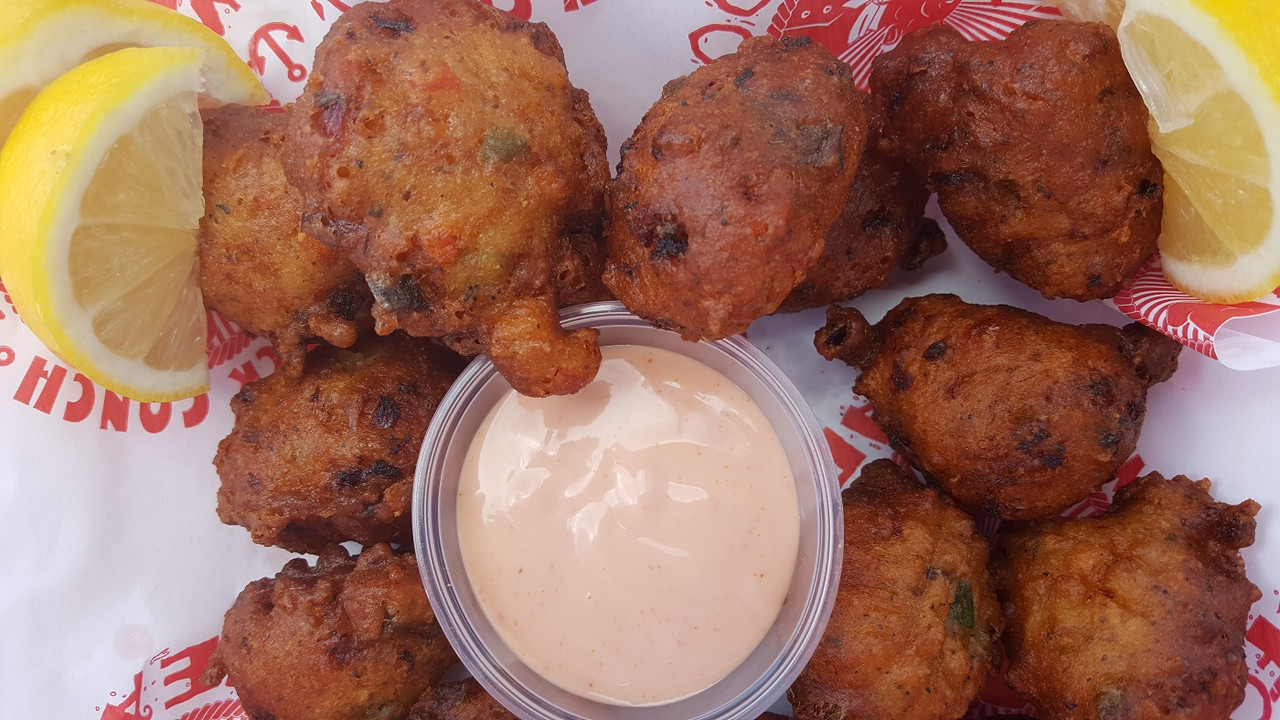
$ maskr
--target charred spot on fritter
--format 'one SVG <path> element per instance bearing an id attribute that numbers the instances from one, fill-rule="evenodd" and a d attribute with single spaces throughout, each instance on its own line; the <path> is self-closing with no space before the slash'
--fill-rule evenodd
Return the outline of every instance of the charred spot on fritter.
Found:
<path id="1" fill-rule="evenodd" d="M 389 395 L 379 395 L 376 407 L 373 411 L 371 418 L 374 426 L 380 429 L 390 429 L 397 423 L 401 415 L 400 410 L 395 400 Z"/>
<path id="2" fill-rule="evenodd" d="M 375 300 L 382 305 L 399 312 L 423 312 L 429 310 L 431 306 L 413 275 L 405 274 L 392 278 L 380 273 L 366 275 L 366 278 Z"/>
<path id="3" fill-rule="evenodd" d="M 804 125 L 799 127 L 797 153 L 801 163 L 816 167 L 832 167 L 843 168 L 845 161 L 841 140 L 845 129 L 843 125 Z"/>
<path id="4" fill-rule="evenodd" d="M 369 15 L 369 21 L 376 27 L 389 32 L 393 37 L 405 33 L 411 33 L 417 28 L 411 17 L 404 13 L 389 9 L 384 11 L 374 13 Z"/>
<path id="5" fill-rule="evenodd" d="M 650 248 L 649 259 L 655 262 L 676 260 L 688 250 L 688 234 L 678 220 L 671 216 L 661 216 L 648 226 L 645 232 L 641 234 L 640 239 L 644 246 Z"/>
<path id="6" fill-rule="evenodd" d="M 327 303 L 336 316 L 348 321 L 354 320 L 359 309 L 361 300 L 356 293 L 348 289 L 341 289 L 330 292 L 327 298 Z"/>

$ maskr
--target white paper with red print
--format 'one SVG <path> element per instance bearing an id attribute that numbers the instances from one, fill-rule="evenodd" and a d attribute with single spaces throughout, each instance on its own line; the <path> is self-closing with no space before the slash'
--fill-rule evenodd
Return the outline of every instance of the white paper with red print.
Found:
<path id="1" fill-rule="evenodd" d="M 203 397 L 174 403 L 139 404 L 96 386 L 48 352 L 22 325 L 0 284 L 0 540 L 9 551 L 0 565 L 0 716 L 132 720 L 205 720 L 246 717 L 231 687 L 204 688 L 197 680 L 215 646 L 224 611 L 247 581 L 276 573 L 290 555 L 254 545 L 242 529 L 221 524 L 214 511 L 218 480 L 211 463 L 218 441 L 231 430 L 230 397 L 242 384 L 275 369 L 271 349 L 213 314 L 209 316 L 212 389 Z M 1251 497 L 1262 503 L 1257 542 L 1245 552 L 1250 577 L 1264 593 L 1250 615 L 1245 648 L 1252 672 L 1246 698 L 1235 720 L 1269 720 L 1280 707 L 1280 483 L 1271 476 L 1280 465 L 1280 442 L 1273 441 L 1273 404 L 1280 400 L 1280 334 L 1280 297 L 1228 308 L 1190 301 L 1166 285 L 1155 265 L 1111 304 L 1046 300 L 977 260 L 950 232 L 948 252 L 853 302 L 874 320 L 904 296 L 951 291 L 972 302 L 1015 304 L 1065 321 L 1123 323 L 1115 308 L 1169 333 L 1204 354 L 1185 352 L 1174 378 L 1152 389 L 1138 453 L 1108 487 L 1069 512 L 1084 516 L 1104 509 L 1115 486 L 1145 471 L 1213 478 L 1215 496 L 1231 503 Z M 609 135 L 612 158 L 667 81 L 733 49 L 744 36 L 765 33 L 807 34 L 847 61 L 864 84 L 871 58 L 917 26 L 944 21 L 971 38 L 1000 38 L 1028 18 L 1055 15 L 1032 0 L 492 0 L 503 9 L 550 24 L 561 40 L 574 84 L 586 89 Z M 282 103 L 300 93 L 316 45 L 333 19 L 348 7 L 344 0 L 156 0 L 200 20 L 226 38 Z M 748 333 L 793 379 L 819 415 L 844 481 L 867 459 L 891 454 L 861 398 L 852 395 L 853 369 L 821 360 L 812 347 L 812 332 L 823 322 L 821 309 L 758 321 Z M 995 681 L 980 696 L 971 715 L 978 717 L 1033 710 Z M 1240 374 L 1224 366 L 1267 369 Z"/>

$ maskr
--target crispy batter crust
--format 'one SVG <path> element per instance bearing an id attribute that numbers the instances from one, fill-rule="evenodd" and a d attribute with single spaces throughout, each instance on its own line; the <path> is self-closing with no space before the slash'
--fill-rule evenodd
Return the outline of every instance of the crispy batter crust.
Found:
<path id="1" fill-rule="evenodd" d="M 995 644 L 1001 628 L 1000 606 L 987 569 L 989 548 L 969 517 L 936 489 L 924 485 L 889 460 L 877 460 L 865 466 L 859 478 L 843 493 L 845 553 L 835 609 L 816 652 L 789 692 L 796 720 L 839 718 L 850 720 L 953 720 L 962 716 L 985 682 L 999 655 Z"/>
<path id="2" fill-rule="evenodd" d="M 929 193 L 904 164 L 883 154 L 869 144 L 860 161 L 856 176 L 841 212 L 826 235 L 823 252 L 807 270 L 804 278 L 781 303 L 776 312 L 791 312 L 843 302 L 886 283 L 893 269 L 915 270 L 926 260 L 945 251 L 946 237 L 935 221 L 923 217 Z"/>
<path id="3" fill-rule="evenodd" d="M 428 342 L 398 333 L 389 337 L 367 336 L 350 350 L 322 347 L 312 352 L 300 377 L 278 373 L 250 383 L 231 399 L 236 421 L 231 433 L 221 441 L 214 462 L 221 480 L 217 510 L 223 522 L 247 527 L 255 542 L 301 552 L 316 552 L 333 543 L 355 541 L 365 545 L 378 542 L 410 544 L 410 498 L 418 453 L 433 412 L 460 369 L 460 359 Z"/>
<path id="4" fill-rule="evenodd" d="M 950 294 L 905 299 L 873 327 L 853 308 L 833 309 L 814 343 L 827 358 L 839 357 L 862 371 L 853 390 L 871 399 L 874 419 L 896 450 L 968 509 L 1007 519 L 1043 518 L 1057 514 L 1108 482 L 1134 450 L 1144 416 L 1147 389 L 1173 374 L 1181 344 L 1135 322 L 1122 329 L 1107 325 L 1069 326 L 1011 306 L 973 306 Z"/>
<path id="5" fill-rule="evenodd" d="M 369 309 L 373 299 L 358 269 L 343 257 L 300 230 L 304 202 L 300 192 L 286 180 L 281 163 L 284 140 L 285 115 L 263 109 L 232 105 L 202 111 L 204 126 L 203 186 L 206 211 L 200 222 L 199 243 L 200 286 L 206 306 L 218 311 L 249 333 L 269 338 L 286 373 L 300 373 L 309 340 L 320 339 L 340 347 L 350 347 L 361 329 L 372 325 Z"/>
<path id="6" fill-rule="evenodd" d="M 438 685 L 427 690 L 411 710 L 408 720 L 517 720 L 517 716 L 508 711 L 499 703 L 472 677 L 456 682 Z"/>
<path id="7" fill-rule="evenodd" d="M 386 545 L 377 545 L 350 559 L 339 545 L 321 554 L 314 568 L 301 557 L 288 562 L 277 576 L 252 582 L 240 593 L 225 617 L 219 645 L 202 680 L 208 686 L 228 677 L 249 717 L 255 720 L 397 720 L 406 716 L 418 696 L 457 660 L 428 603 L 413 554 L 394 554 Z"/>
<path id="8" fill-rule="evenodd" d="M 554 317 L 562 288 L 583 285 L 574 274 L 588 270 L 573 237 L 597 226 L 608 175 L 603 131 L 584 92 L 570 85 L 558 40 L 544 24 L 524 22 L 475 0 L 394 0 L 358 5 L 338 19 L 318 49 L 312 74 L 292 113 L 289 128 L 296 150 L 286 158 L 286 173 L 309 200 L 303 228 L 352 259 L 364 273 L 376 300 L 373 311 L 380 334 L 400 327 L 417 336 L 448 337 L 460 348 L 469 340 L 498 357 L 513 351 L 509 343 L 494 342 L 495 335 L 509 336 L 509 322 L 536 333 L 541 344 L 555 350 L 535 360 L 499 364 L 506 377 L 522 393 L 537 395 L 572 392 L 593 377 L 600 358 L 594 329 L 565 333 Z M 542 305 L 549 320 L 532 329 L 511 306 Z"/>
<path id="9" fill-rule="evenodd" d="M 990 265 L 1048 296 L 1083 300 L 1113 296 L 1155 252 L 1162 214 L 1163 172 L 1149 145 L 1146 107 L 1125 68 L 1113 30 L 1102 24 L 1033 20 L 1000 42 L 969 42 L 948 26 L 934 26 L 911 32 L 897 48 L 874 59 L 870 82 L 872 94 L 890 129 L 880 148 L 912 164 L 929 186 L 959 237 Z"/>
<path id="10" fill-rule="evenodd" d="M 781 40 L 765 36 L 745 39 L 736 51 L 669 83 L 625 145 L 611 201 L 605 283 L 628 308 L 656 325 L 678 331 L 687 339 L 719 339 L 744 330 L 754 320 L 775 310 L 821 253 L 825 237 L 847 197 L 865 142 L 867 124 L 862 99 L 855 89 L 848 67 L 808 39 Z"/>
<path id="11" fill-rule="evenodd" d="M 997 571 L 1008 624 L 1004 641 L 1011 661 L 1006 680 L 1038 706 L 1045 720 L 1131 720 L 1228 718 L 1243 700 L 1248 674 L 1243 648 L 1249 608 L 1261 595 L 1247 579 L 1240 549 L 1253 543 L 1258 504 L 1250 500 L 1233 506 L 1212 500 L 1207 479 L 1194 482 L 1183 476 L 1167 481 L 1154 472 L 1117 491 L 1112 508 L 1101 517 L 1069 520 L 1056 519 L 1004 529 Z"/>

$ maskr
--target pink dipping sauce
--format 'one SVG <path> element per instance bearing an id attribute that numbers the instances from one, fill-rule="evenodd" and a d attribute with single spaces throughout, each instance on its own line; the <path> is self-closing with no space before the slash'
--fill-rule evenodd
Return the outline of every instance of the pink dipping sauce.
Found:
<path id="1" fill-rule="evenodd" d="M 457 513 L 460 548 L 470 582 L 486 616 L 513 652 L 533 670 L 562 689 L 591 699 L 622 705 L 660 704 L 677 700 L 712 686 L 739 665 L 769 631 L 784 601 L 795 565 L 799 538 L 798 504 L 791 468 L 778 437 L 754 402 L 734 382 L 699 362 L 667 350 L 636 346 L 606 346 L 598 378 L 576 395 L 534 399 L 509 392 L 486 418 L 470 447 L 461 472 Z"/>

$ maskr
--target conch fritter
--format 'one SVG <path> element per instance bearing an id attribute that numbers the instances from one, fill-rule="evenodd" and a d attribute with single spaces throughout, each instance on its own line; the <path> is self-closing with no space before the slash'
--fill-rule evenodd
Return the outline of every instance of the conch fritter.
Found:
<path id="1" fill-rule="evenodd" d="M 247 332 L 270 339 L 285 373 L 300 373 L 308 342 L 317 339 L 345 348 L 354 343 L 360 330 L 372 325 L 369 310 L 373 299 L 360 271 L 343 257 L 300 230 L 304 204 L 301 193 L 286 180 L 281 161 L 285 140 L 285 115 L 263 109 L 232 105 L 202 111 L 204 126 L 203 184 L 206 212 L 200 221 L 199 242 L 200 287 L 206 306 L 221 313 Z"/>
<path id="2" fill-rule="evenodd" d="M 660 327 L 677 331 L 687 339 L 719 339 L 743 331 L 752 321 L 777 309 L 822 252 L 824 239 L 845 202 L 866 142 L 866 112 L 847 66 L 807 38 L 776 39 L 764 36 L 744 40 L 736 51 L 669 83 L 623 147 L 607 234 L 609 253 L 604 279 L 611 292 L 633 312 Z"/>
<path id="3" fill-rule="evenodd" d="M 339 545 L 321 553 L 314 568 L 301 558 L 289 561 L 275 577 L 256 580 L 245 587 L 226 614 L 218 646 L 202 679 L 209 686 L 228 677 L 249 717 L 282 720 L 398 720 L 407 716 L 416 699 L 457 661 L 429 605 L 413 554 L 395 554 L 385 544 L 367 548 L 358 558 L 350 558 Z"/>
<path id="4" fill-rule="evenodd" d="M 923 485 L 888 459 L 868 463 L 857 480 L 843 493 L 845 552 L 835 609 L 815 653 L 788 693 L 796 720 L 838 718 L 888 720 L 953 720 L 963 716 L 999 659 L 996 642 L 1001 626 L 1000 607 L 987 568 L 989 548 L 971 518 L 936 489 Z"/>
<path id="5" fill-rule="evenodd" d="M 822 254 L 806 271 L 804 278 L 781 303 L 777 312 L 792 312 L 846 301 L 885 284 L 894 268 L 914 271 L 926 260 L 945 250 L 946 236 L 934 220 L 923 217 L 929 193 L 903 164 L 884 155 L 869 144 L 859 164 L 854 182 L 842 210 L 826 236 Z"/>
<path id="6" fill-rule="evenodd" d="M 460 370 L 462 360 L 427 341 L 397 333 L 391 336 L 367 336 L 349 350 L 321 346 L 312 352 L 300 377 L 276 373 L 247 384 L 230 402 L 236 418 L 232 432 L 220 442 L 214 462 L 221 480 L 216 511 L 224 522 L 248 528 L 255 542 L 312 554 L 335 542 L 410 544 L 410 497 L 419 449 L 435 409 Z"/>
<path id="7" fill-rule="evenodd" d="M 1261 594 L 1247 578 L 1240 549 L 1253 544 L 1258 506 L 1253 500 L 1230 506 L 1210 497 L 1208 480 L 1194 482 L 1183 476 L 1168 480 L 1152 473 L 1117 491 L 1111 510 L 1097 518 L 1046 521 L 1004 528 L 996 570 L 1008 623 L 1004 641 L 1011 661 L 1005 681 L 1037 705 L 1046 720 L 1095 720 L 1216 719 L 1229 717 L 1244 699 L 1248 670 L 1243 648 L 1249 609 Z"/>
<path id="8" fill-rule="evenodd" d="M 447 337 L 456 348 L 471 340 L 488 354 L 504 377 L 520 392 L 535 396 L 574 392 L 594 377 L 601 357 L 593 328 L 566 332 L 558 322 L 559 287 L 576 283 L 561 276 L 582 269 L 572 238 L 600 223 L 608 174 L 604 134 L 584 92 L 570 85 L 559 42 L 544 24 L 524 22 L 475 0 L 393 0 L 357 5 L 338 19 L 318 48 L 307 88 L 293 107 L 289 128 L 294 149 L 286 159 L 286 172 L 308 200 L 303 229 L 350 258 L 363 271 L 375 298 L 373 313 L 379 334 L 400 328 L 415 336 Z"/>
<path id="9" fill-rule="evenodd" d="M 1083 300 L 1113 296 L 1154 253 L 1162 221 L 1163 170 L 1150 148 L 1146 108 L 1124 65 L 1114 32 L 1107 25 L 1033 20 L 998 42 L 970 42 L 948 26 L 932 26 L 909 33 L 895 49 L 875 58 L 870 79 L 872 94 L 890 129 L 880 148 L 912 165 L 931 190 L 938 192 L 940 207 L 960 238 L 990 265 L 1047 296 Z"/>
<path id="10" fill-rule="evenodd" d="M 905 299 L 873 327 L 856 309 L 835 307 L 828 310 L 828 323 L 815 337 L 816 349 L 828 359 L 837 357 L 862 371 L 853 390 L 871 400 L 874 422 L 885 432 L 893 448 L 969 510 L 1007 519 L 1032 519 L 1056 515 L 1115 477 L 1116 472 L 1134 451 L 1144 417 L 1148 387 L 1172 376 L 1181 344 L 1136 322 L 1121 329 L 1108 325 L 1068 325 L 1013 307 L 971 305 L 950 294 Z"/>

